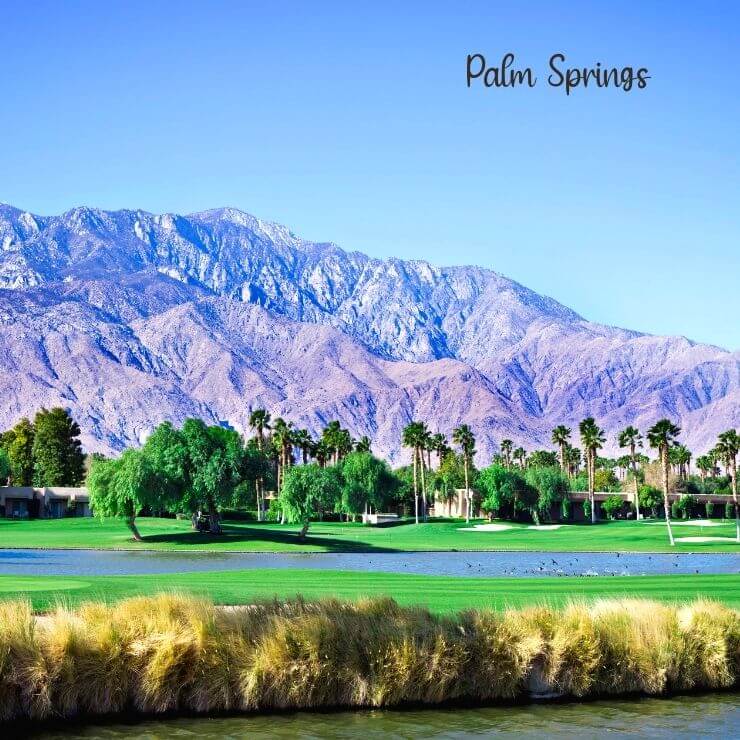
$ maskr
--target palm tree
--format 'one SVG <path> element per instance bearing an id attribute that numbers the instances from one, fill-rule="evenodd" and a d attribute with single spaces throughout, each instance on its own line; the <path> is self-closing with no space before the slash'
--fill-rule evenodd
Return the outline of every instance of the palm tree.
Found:
<path id="1" fill-rule="evenodd" d="M 562 472 L 568 474 L 567 462 L 566 458 L 569 441 L 571 434 L 571 429 L 563 425 L 559 425 L 552 430 L 552 442 L 560 448 L 560 463 Z"/>
<path id="2" fill-rule="evenodd" d="M 431 436 L 432 449 L 437 453 L 437 457 L 438 469 L 441 465 L 444 456 L 449 449 L 445 435 L 441 433 L 437 433 Z"/>
<path id="3" fill-rule="evenodd" d="M 740 543 L 740 522 L 738 506 L 737 475 L 737 456 L 740 451 L 740 437 L 735 429 L 730 429 L 720 434 L 718 439 L 717 448 L 720 453 L 723 457 L 730 471 L 736 523 L 736 540 Z"/>
<path id="4" fill-rule="evenodd" d="M 294 431 L 291 422 L 287 422 L 279 417 L 275 421 L 273 427 L 273 436 L 278 452 L 277 487 L 277 491 L 280 491 L 284 480 L 285 470 L 292 462 L 292 455 L 291 451 L 293 443 L 293 437 Z"/>
<path id="5" fill-rule="evenodd" d="M 633 473 L 635 492 L 636 518 L 640 520 L 639 497 L 639 492 L 637 474 L 637 447 L 642 447 L 642 436 L 637 428 L 630 425 L 620 432 L 618 436 L 618 443 L 621 448 L 629 448 L 629 456 Z"/>
<path id="6" fill-rule="evenodd" d="M 360 452 L 364 452 L 369 453 L 371 450 L 371 441 L 369 437 L 365 435 L 362 435 L 355 445 L 355 451 Z"/>
<path id="7" fill-rule="evenodd" d="M 598 427 L 593 417 L 588 417 L 581 422 L 579 426 L 581 441 L 585 451 L 588 476 L 589 497 L 592 523 L 596 523 L 595 494 L 595 476 L 597 452 L 603 445 L 605 441 L 604 431 Z"/>
<path id="8" fill-rule="evenodd" d="M 518 447 L 512 451 L 512 459 L 519 462 L 520 469 L 525 469 L 526 450 L 522 447 Z"/>
<path id="9" fill-rule="evenodd" d="M 271 417 L 268 411 L 261 408 L 250 411 L 249 422 L 250 427 L 255 430 L 257 442 L 257 446 L 260 453 L 264 453 L 265 436 L 265 432 L 269 430 Z M 264 520 L 264 478 L 261 476 L 255 479 L 255 487 L 257 502 L 257 515 L 258 521 Z"/>
<path id="10" fill-rule="evenodd" d="M 568 465 L 568 472 L 571 477 L 577 475 L 580 469 L 581 459 L 581 450 L 576 447 L 569 445 L 568 446 L 566 453 Z"/>
<path id="11" fill-rule="evenodd" d="M 651 447 L 658 450 L 662 470 L 665 518 L 669 536 L 670 543 L 673 547 L 675 543 L 670 522 L 669 485 L 669 468 L 670 462 L 669 457 L 671 447 L 676 443 L 676 438 L 680 433 L 680 428 L 668 419 L 662 419 L 647 431 L 648 441 Z"/>
<path id="12" fill-rule="evenodd" d="M 715 464 L 710 455 L 703 455 L 696 458 L 696 466 L 700 473 L 701 480 L 704 481 L 708 475 L 714 474 Z"/>
<path id="13" fill-rule="evenodd" d="M 509 439 L 502 439 L 500 446 L 501 452 L 504 458 L 506 467 L 511 467 L 511 456 L 513 448 L 513 441 Z"/>
<path id="14" fill-rule="evenodd" d="M 469 478 L 469 470 L 475 451 L 475 437 L 470 427 L 466 423 L 454 428 L 452 438 L 454 443 L 460 446 L 463 456 L 467 506 L 466 507 L 466 522 L 470 522 L 470 513 L 472 501 Z"/>
<path id="15" fill-rule="evenodd" d="M 412 449 L 413 486 L 415 506 L 415 523 L 419 524 L 419 501 L 418 472 L 419 452 L 425 429 L 425 425 L 419 422 L 412 421 L 403 428 L 402 435 L 402 446 Z"/>
<path id="16" fill-rule="evenodd" d="M 322 433 L 322 440 L 324 441 L 326 449 L 329 451 L 333 462 L 335 465 L 339 460 L 339 448 L 341 441 L 342 429 L 339 421 L 333 420 L 325 427 Z"/>
<path id="17" fill-rule="evenodd" d="M 692 454 L 690 450 L 684 445 L 680 444 L 673 447 L 671 450 L 670 456 L 672 460 L 678 467 L 678 475 L 682 480 L 686 480 L 688 476 Z"/>
<path id="18" fill-rule="evenodd" d="M 302 462 L 303 464 L 307 464 L 309 456 L 313 447 L 313 441 L 311 436 L 307 429 L 299 429 L 294 432 L 293 437 L 293 443 L 300 449 Z"/>

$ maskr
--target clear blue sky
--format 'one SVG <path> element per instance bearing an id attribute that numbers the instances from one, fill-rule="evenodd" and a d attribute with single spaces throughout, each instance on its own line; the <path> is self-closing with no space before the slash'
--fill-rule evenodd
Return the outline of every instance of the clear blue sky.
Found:
<path id="1" fill-rule="evenodd" d="M 54 214 L 79 204 L 185 212 L 228 204 L 288 225 L 297 233 L 375 255 L 426 259 L 439 264 L 473 263 L 491 267 L 561 301 L 591 319 L 657 333 L 677 334 L 740 349 L 740 43 L 740 6 L 736 3 L 517 3 L 396 3 L 367 3 L 358 11 L 353 3 L 3 3 L 0 31 L 2 82 L 0 200 L 43 214 Z M 562 51 L 573 66 L 648 66 L 652 78 L 646 90 L 580 89 L 570 96 L 545 84 L 549 56 Z M 492 62 L 509 50 L 541 78 L 535 89 L 465 89 L 465 54 L 480 51 Z"/>

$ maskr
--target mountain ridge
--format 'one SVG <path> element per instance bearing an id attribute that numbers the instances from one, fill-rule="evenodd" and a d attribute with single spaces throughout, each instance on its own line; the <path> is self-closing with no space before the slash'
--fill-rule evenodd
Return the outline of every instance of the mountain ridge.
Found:
<path id="1" fill-rule="evenodd" d="M 424 415 L 435 430 L 448 431 L 460 421 L 474 422 L 482 460 L 489 459 L 503 435 L 529 447 L 549 445 L 549 430 L 558 423 L 573 425 L 586 414 L 598 417 L 612 439 L 620 424 L 646 424 L 663 415 L 693 423 L 684 437 L 696 446 L 707 445 L 715 433 L 740 421 L 740 354 L 680 337 L 662 337 L 590 322 L 566 306 L 492 270 L 471 266 L 438 267 L 422 260 L 378 259 L 296 236 L 290 229 L 232 208 L 212 209 L 182 216 L 125 209 L 113 212 L 81 206 L 58 216 L 39 216 L 0 204 L 0 391 L 8 401 L 0 420 L 4 427 L 43 404 L 66 404 L 89 430 L 85 447 L 111 453 L 140 440 L 164 417 L 178 422 L 192 413 L 246 430 L 247 405 L 262 405 L 316 432 L 323 421 L 337 417 L 354 432 L 376 438 L 376 451 L 395 461 L 404 458 L 399 446 L 400 428 L 413 417 Z M 313 342 L 326 356 L 308 350 Z"/>

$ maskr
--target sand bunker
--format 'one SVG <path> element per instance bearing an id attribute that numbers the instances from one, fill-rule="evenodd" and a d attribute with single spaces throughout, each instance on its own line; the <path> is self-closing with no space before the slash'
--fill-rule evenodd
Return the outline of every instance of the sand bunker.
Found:
<path id="1" fill-rule="evenodd" d="M 462 531 L 500 531 L 512 529 L 513 527 L 510 525 L 504 524 L 490 523 L 488 524 L 476 525 L 472 527 L 462 528 L 461 527 Z"/>
<path id="2" fill-rule="evenodd" d="M 689 536 L 685 537 L 678 537 L 674 539 L 678 542 L 692 543 L 718 542 L 736 542 L 736 539 L 731 537 L 711 536 Z"/>
<path id="3" fill-rule="evenodd" d="M 556 524 L 550 525 L 532 525 L 528 526 L 528 529 L 532 530 L 545 531 L 556 530 L 562 527 L 564 525 Z"/>
<path id="4" fill-rule="evenodd" d="M 709 520 L 696 520 L 692 521 L 672 521 L 672 524 L 676 526 L 687 526 L 710 527 L 723 526 L 722 522 L 717 522 Z"/>

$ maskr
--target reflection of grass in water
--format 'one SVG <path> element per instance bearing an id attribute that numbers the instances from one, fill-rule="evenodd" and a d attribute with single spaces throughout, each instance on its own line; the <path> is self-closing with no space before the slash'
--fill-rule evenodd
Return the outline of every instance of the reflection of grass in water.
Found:
<path id="1" fill-rule="evenodd" d="M 266 602 L 243 610 L 218 610 L 205 601 L 172 594 L 126 600 L 111 606 L 92 602 L 73 610 L 60 607 L 37 624 L 28 606 L 18 602 L 0 605 L 0 719 L 120 712 L 125 709 L 143 712 L 295 709 L 299 708 L 391 706 L 406 702 L 432 704 L 449 701 L 511 700 L 532 691 L 579 697 L 637 692 L 650 694 L 732 686 L 740 672 L 740 618 L 737 612 L 705 600 L 678 607 L 637 600 L 602 600 L 588 605 L 572 603 L 559 610 L 541 606 L 503 612 L 471 611 L 443 618 L 422 609 L 400 607 L 386 598 L 350 604 L 332 600 L 320 602 Z"/>

